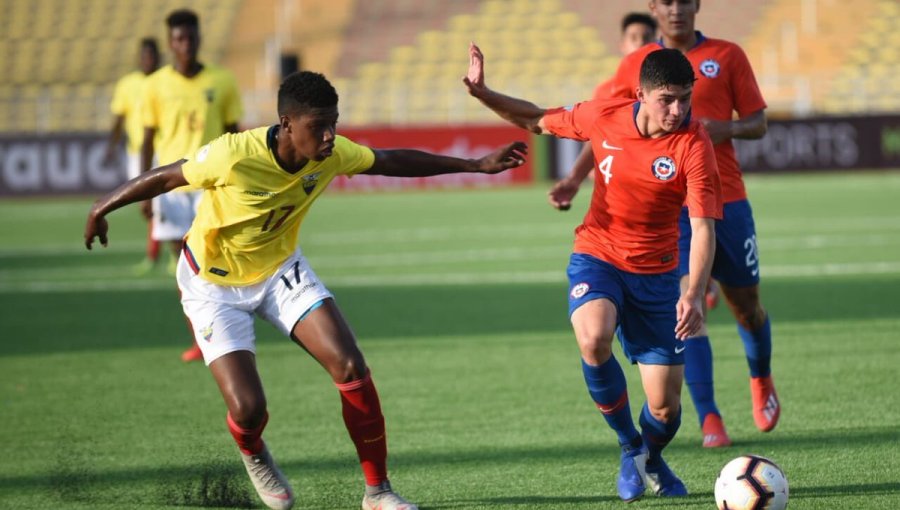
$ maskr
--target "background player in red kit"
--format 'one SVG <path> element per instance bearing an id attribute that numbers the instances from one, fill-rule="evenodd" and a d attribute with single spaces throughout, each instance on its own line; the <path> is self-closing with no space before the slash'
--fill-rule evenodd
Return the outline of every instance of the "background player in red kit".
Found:
<path id="1" fill-rule="evenodd" d="M 675 435 L 680 424 L 680 394 L 683 376 L 683 339 L 695 335 L 703 323 L 703 301 L 715 245 L 714 219 L 721 217 L 721 194 L 711 141 L 698 123 L 689 120 L 692 88 L 695 78 L 690 63 L 677 50 L 661 50 L 648 56 L 641 66 L 638 100 L 620 99 L 587 101 L 568 108 L 543 109 L 531 103 L 497 93 L 485 86 L 482 51 L 471 45 L 469 74 L 463 79 L 471 94 L 510 123 L 535 132 L 590 142 L 598 170 L 591 205 L 578 229 L 569 266 L 569 314 L 581 352 L 583 373 L 591 397 L 616 435 L 622 449 L 617 487 L 619 497 L 627 502 L 641 498 L 647 485 L 660 496 L 685 496 L 688 490 L 662 459 L 661 452 Z M 614 332 L 618 336 L 627 357 L 639 367 L 647 399 L 640 416 L 641 433 L 637 431 L 631 416 L 624 373 L 611 351 Z M 688 288 L 680 294 L 677 271 L 679 227 L 678 220 L 683 204 L 688 205 L 693 235 Z"/>
<path id="2" fill-rule="evenodd" d="M 751 209 L 731 138 L 761 138 L 766 132 L 765 103 L 746 55 L 735 43 L 709 38 L 694 29 L 696 15 L 700 7 L 700 0 L 650 0 L 649 7 L 659 26 L 661 38 L 623 59 L 613 80 L 612 95 L 634 98 L 642 60 L 650 53 L 664 47 L 681 50 L 691 63 L 697 75 L 692 111 L 693 117 L 704 124 L 714 145 L 724 198 L 723 220 L 716 224 L 717 244 L 712 275 L 719 283 L 723 294 L 738 323 L 738 331 L 744 345 L 749 367 L 753 414 L 756 425 L 763 432 L 775 428 L 780 415 L 780 405 L 771 376 L 771 332 L 769 318 L 759 299 L 759 263 L 755 227 Z M 707 447 L 727 446 L 731 444 L 714 399 L 712 353 L 706 327 L 687 341 L 685 378 L 695 405 Z M 685 212 L 680 222 L 682 231 L 680 273 L 686 275 L 691 231 Z M 735 111 L 739 118 L 732 119 Z"/>

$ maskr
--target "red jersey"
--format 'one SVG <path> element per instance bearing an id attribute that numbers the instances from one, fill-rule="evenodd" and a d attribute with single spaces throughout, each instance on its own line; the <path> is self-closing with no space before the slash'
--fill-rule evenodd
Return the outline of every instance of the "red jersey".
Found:
<path id="1" fill-rule="evenodd" d="M 637 273 L 661 273 L 675 269 L 678 263 L 679 216 L 683 205 L 688 205 L 690 216 L 720 219 L 722 215 L 722 197 L 713 147 L 705 129 L 695 121 L 687 121 L 681 129 L 658 138 L 645 138 L 638 131 L 635 120 L 639 105 L 630 99 L 607 99 L 582 102 L 573 107 L 548 110 L 543 118 L 544 127 L 555 135 L 582 141 L 590 141 L 597 171 L 591 203 L 582 224 L 576 230 L 574 251 L 591 255 L 607 262 L 622 270 Z"/>
<path id="2" fill-rule="evenodd" d="M 762 96 L 748 59 L 742 49 L 736 44 L 723 40 L 707 38 L 697 31 L 698 42 L 685 55 L 694 67 L 697 80 L 693 86 L 692 113 L 693 118 L 708 118 L 716 120 L 732 120 L 735 110 L 741 118 L 767 107 Z M 732 141 L 729 139 L 714 146 L 725 202 L 731 202 L 747 198 L 746 191 Z M 614 77 L 610 92 L 613 97 L 635 98 L 639 82 L 640 67 L 646 55 L 663 47 L 661 42 L 653 42 L 628 55 L 622 60 Z"/>

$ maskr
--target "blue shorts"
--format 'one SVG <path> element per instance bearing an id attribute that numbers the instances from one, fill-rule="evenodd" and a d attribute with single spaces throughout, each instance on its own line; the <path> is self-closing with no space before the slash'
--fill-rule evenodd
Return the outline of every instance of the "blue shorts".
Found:
<path id="1" fill-rule="evenodd" d="M 569 315 L 586 302 L 606 297 L 615 304 L 617 311 L 617 327 L 616 332 L 625 354 L 631 363 L 658 365 L 678 365 L 684 363 L 683 343 L 675 338 L 676 306 L 680 294 L 679 281 L 676 271 L 657 274 L 639 274 L 623 271 L 606 262 L 586 254 L 572 253 L 567 271 L 569 282 Z"/>
<path id="2" fill-rule="evenodd" d="M 716 251 L 712 271 L 712 277 L 730 287 L 750 287 L 759 284 L 759 261 L 754 220 L 749 202 L 745 199 L 724 204 L 723 219 L 716 222 Z M 683 208 L 679 221 L 680 230 L 679 247 L 679 277 L 688 274 L 691 236 L 691 227 L 687 208 Z"/>

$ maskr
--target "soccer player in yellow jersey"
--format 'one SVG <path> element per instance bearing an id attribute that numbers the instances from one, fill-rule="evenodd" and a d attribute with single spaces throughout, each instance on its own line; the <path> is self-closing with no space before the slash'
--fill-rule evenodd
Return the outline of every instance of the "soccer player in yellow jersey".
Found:
<path id="1" fill-rule="evenodd" d="M 96 237 L 106 247 L 108 226 L 105 216 L 116 209 L 188 185 L 204 189 L 198 213 L 185 239 L 177 274 L 184 309 L 194 325 L 197 342 L 228 407 L 227 425 L 238 446 L 248 473 L 263 502 L 272 509 L 291 508 L 295 496 L 285 476 L 278 468 L 261 436 L 268 419 L 266 399 L 256 366 L 253 318 L 255 314 L 270 322 L 309 353 L 326 369 L 340 393 L 345 425 L 356 448 L 366 482 L 362 506 L 364 510 L 417 510 L 416 506 L 393 492 L 387 476 L 385 426 L 378 396 L 367 364 L 352 332 L 327 288 L 317 277 L 296 245 L 301 223 L 312 204 L 336 176 L 362 173 L 402 177 L 417 177 L 460 172 L 497 173 L 523 164 L 527 149 L 524 143 L 514 142 L 474 161 L 410 150 L 373 150 L 336 134 L 338 94 L 323 75 L 304 71 L 287 76 L 278 92 L 279 124 L 222 136 L 187 157 L 133 179 L 96 201 L 88 215 L 84 236 L 88 250 Z"/>
<path id="2" fill-rule="evenodd" d="M 145 129 L 142 150 L 142 170 L 150 170 L 154 153 L 161 164 L 172 163 L 195 151 L 202 145 L 227 132 L 237 132 L 237 124 L 242 112 L 239 92 L 233 75 L 226 70 L 216 66 L 199 62 L 197 57 L 200 44 L 199 20 L 196 14 L 188 10 L 175 10 L 167 18 L 168 40 L 174 63 L 160 69 L 147 79 L 142 104 L 142 116 Z M 148 201 L 143 206 L 144 214 L 153 221 L 153 237 L 159 241 L 169 241 L 176 258 L 181 248 L 181 241 L 192 222 L 200 196 L 200 192 L 181 189 L 160 196 L 152 202 Z M 182 353 L 182 361 L 202 360 L 202 355 L 196 343 Z"/>
<path id="3" fill-rule="evenodd" d="M 129 180 L 141 174 L 140 153 L 143 141 L 144 131 L 140 108 L 143 87 L 146 77 L 158 69 L 160 58 L 157 42 L 154 38 L 145 38 L 140 41 L 139 69 L 128 73 L 117 81 L 110 108 L 115 118 L 110 133 L 107 147 L 106 162 L 112 162 L 116 157 L 123 131 L 126 136 L 127 174 Z M 149 271 L 156 264 L 159 254 L 159 242 L 152 238 L 152 223 L 148 222 L 148 235 L 145 259 L 137 266 L 136 271 L 141 274 Z"/>

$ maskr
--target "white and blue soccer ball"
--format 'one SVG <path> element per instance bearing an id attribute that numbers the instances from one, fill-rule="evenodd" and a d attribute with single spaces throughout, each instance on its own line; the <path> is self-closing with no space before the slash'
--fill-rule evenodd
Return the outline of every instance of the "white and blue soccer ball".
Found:
<path id="1" fill-rule="evenodd" d="M 769 459 L 754 455 L 745 455 L 729 461 L 721 470 L 715 483 L 714 493 L 717 506 L 719 510 L 784 510 L 787 505 L 789 493 L 787 479 L 779 466 Z"/>

